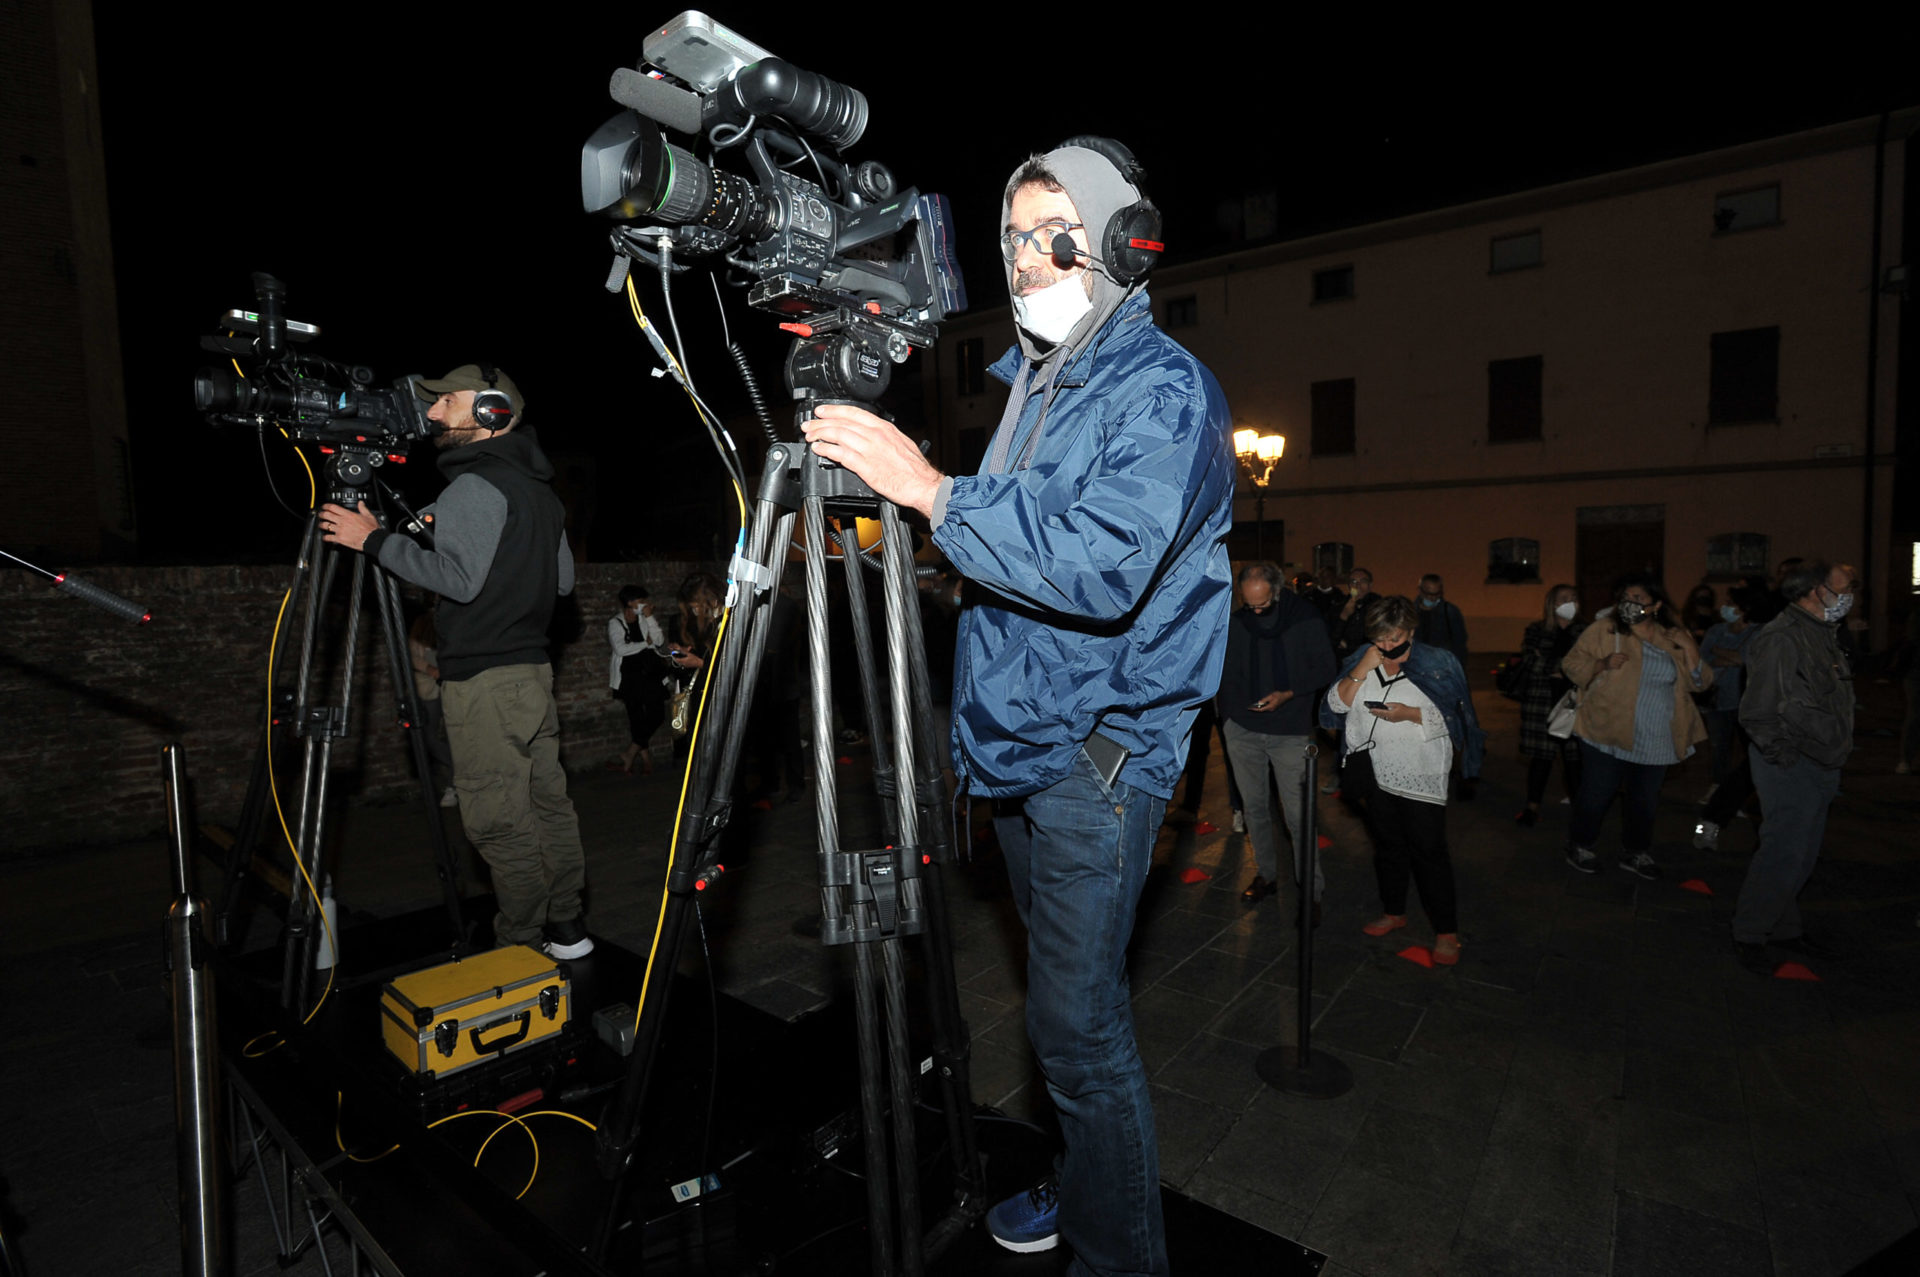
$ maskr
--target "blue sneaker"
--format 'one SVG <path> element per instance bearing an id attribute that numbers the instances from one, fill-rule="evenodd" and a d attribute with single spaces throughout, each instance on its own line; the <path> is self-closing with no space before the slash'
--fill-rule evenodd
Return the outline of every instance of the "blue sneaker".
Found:
<path id="1" fill-rule="evenodd" d="M 1058 1179 L 1050 1175 L 1032 1188 L 1018 1193 L 996 1204 L 988 1211 L 986 1219 L 988 1231 L 997 1244 L 1011 1251 L 1026 1253 L 1050 1250 L 1058 1244 Z"/>

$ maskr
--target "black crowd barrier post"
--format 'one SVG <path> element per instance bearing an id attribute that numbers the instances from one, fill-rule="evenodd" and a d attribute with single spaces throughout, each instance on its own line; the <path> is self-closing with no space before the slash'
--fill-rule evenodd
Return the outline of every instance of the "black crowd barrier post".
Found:
<path id="1" fill-rule="evenodd" d="M 1298 966 L 1295 1047 L 1275 1046 L 1264 1051 L 1256 1058 L 1256 1071 L 1262 1080 L 1279 1091 L 1311 1098 L 1332 1099 L 1345 1094 L 1354 1085 L 1351 1069 L 1340 1059 L 1311 1049 L 1313 938 L 1313 887 L 1318 856 L 1317 811 L 1317 747 L 1311 740 L 1305 745 L 1304 790 L 1301 827 L 1298 836 Z"/>

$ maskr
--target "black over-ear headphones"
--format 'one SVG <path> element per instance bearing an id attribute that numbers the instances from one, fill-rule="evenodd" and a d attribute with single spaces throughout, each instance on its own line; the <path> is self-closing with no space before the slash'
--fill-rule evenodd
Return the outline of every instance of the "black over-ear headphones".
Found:
<path id="1" fill-rule="evenodd" d="M 482 376 L 488 384 L 488 389 L 476 392 L 471 411 L 475 424 L 481 428 L 495 431 L 505 428 L 513 416 L 513 408 L 510 396 L 504 391 L 497 388 L 498 372 L 490 363 L 482 361 L 479 365 Z"/>
<path id="2" fill-rule="evenodd" d="M 1113 164 L 1124 180 L 1140 193 L 1141 198 L 1113 213 L 1098 241 L 1102 263 L 1117 282 L 1128 287 L 1144 278 L 1156 264 L 1164 250 L 1160 213 L 1147 196 L 1144 169 L 1127 147 L 1115 140 L 1093 135 L 1077 135 L 1061 142 L 1060 147 L 1076 147 L 1096 152 Z"/>

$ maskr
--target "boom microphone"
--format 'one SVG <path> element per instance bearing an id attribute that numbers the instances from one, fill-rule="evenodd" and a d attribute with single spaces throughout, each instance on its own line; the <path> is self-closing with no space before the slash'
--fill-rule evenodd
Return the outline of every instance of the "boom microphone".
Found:
<path id="1" fill-rule="evenodd" d="M 1056 269 L 1067 270 L 1074 266 L 1076 258 L 1084 258 L 1090 263 L 1104 268 L 1106 264 L 1089 252 L 1079 249 L 1067 232 L 1061 232 L 1054 236 L 1050 249 L 1051 258 Z"/>

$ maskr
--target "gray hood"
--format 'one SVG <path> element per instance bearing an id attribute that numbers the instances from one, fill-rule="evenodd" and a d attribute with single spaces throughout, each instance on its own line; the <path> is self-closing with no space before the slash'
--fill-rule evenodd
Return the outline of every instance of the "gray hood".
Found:
<path id="1" fill-rule="evenodd" d="M 1102 238 L 1109 221 L 1120 210 L 1143 198 L 1139 190 L 1123 178 L 1115 165 L 1097 150 L 1065 145 L 1039 157 L 1043 163 L 1059 179 L 1085 227 L 1088 243 L 1096 255 L 1102 255 Z M 1129 296 L 1145 287 L 1144 278 L 1130 287 L 1115 280 L 1101 263 L 1086 265 L 1094 280 L 1091 309 L 1058 346 L 1043 346 L 1016 324 L 1017 339 L 1025 356 L 1038 364 L 1058 353 L 1076 351 L 1114 315 Z M 1008 225 L 1011 191 L 1004 195 L 999 226 Z M 1011 295 L 1012 273 L 1010 267 L 1006 281 Z"/>

